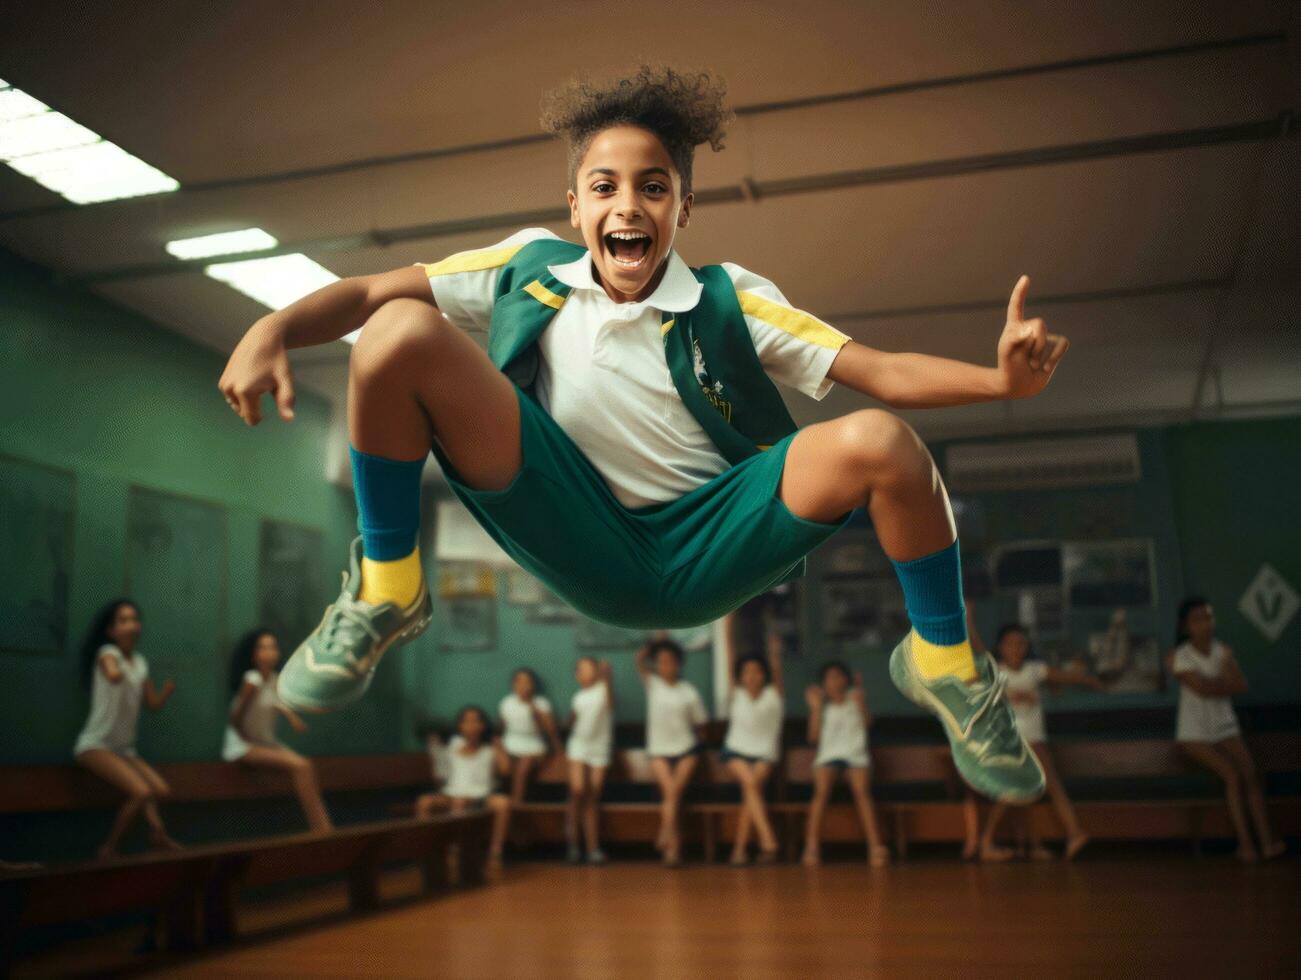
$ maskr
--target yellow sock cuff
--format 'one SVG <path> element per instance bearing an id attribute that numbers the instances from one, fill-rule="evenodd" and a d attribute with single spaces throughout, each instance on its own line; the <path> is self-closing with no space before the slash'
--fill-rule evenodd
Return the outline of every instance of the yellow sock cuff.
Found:
<path id="1" fill-rule="evenodd" d="M 932 680 L 945 675 L 954 675 L 964 682 L 976 679 L 978 675 L 973 651 L 969 641 L 965 640 L 958 644 L 948 645 L 938 645 L 930 643 L 914 630 L 911 636 L 911 652 L 918 671 L 926 680 Z"/>
<path id="2" fill-rule="evenodd" d="M 407 556 L 393 561 L 374 561 L 363 556 L 361 582 L 358 599 L 375 605 L 391 602 L 404 609 L 412 604 L 419 595 L 423 585 L 423 572 L 417 547 Z"/>

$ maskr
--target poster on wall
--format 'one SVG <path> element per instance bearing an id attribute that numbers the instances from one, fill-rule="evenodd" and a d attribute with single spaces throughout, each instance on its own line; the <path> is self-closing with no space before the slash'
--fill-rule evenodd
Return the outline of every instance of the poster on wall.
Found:
<path id="1" fill-rule="evenodd" d="M 496 646 L 496 604 L 497 588 L 496 574 L 492 566 L 482 562 L 453 562 L 441 563 L 438 573 L 439 614 L 438 627 L 438 645 L 441 652 L 488 651 Z"/>

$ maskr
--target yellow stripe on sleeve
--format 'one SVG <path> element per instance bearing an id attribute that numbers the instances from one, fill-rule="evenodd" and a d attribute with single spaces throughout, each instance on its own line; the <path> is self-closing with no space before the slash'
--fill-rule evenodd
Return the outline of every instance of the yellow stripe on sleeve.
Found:
<path id="1" fill-rule="evenodd" d="M 743 313 L 752 316 L 808 343 L 838 351 L 850 340 L 848 336 L 807 313 L 781 305 L 749 292 L 739 291 L 737 295 Z"/>
<path id="2" fill-rule="evenodd" d="M 501 248 L 472 250 L 456 253 L 436 263 L 423 265 L 427 277 L 431 277 L 464 272 L 481 271 L 500 267 L 506 264 L 524 245 L 520 244 Z"/>
<path id="3" fill-rule="evenodd" d="M 539 280 L 535 280 L 526 286 L 524 291 L 543 304 L 559 310 L 566 299 L 552 292 L 542 285 Z"/>
<path id="4" fill-rule="evenodd" d="M 674 320 L 670 320 L 661 326 L 661 337 L 665 336 L 673 327 L 676 321 Z"/>

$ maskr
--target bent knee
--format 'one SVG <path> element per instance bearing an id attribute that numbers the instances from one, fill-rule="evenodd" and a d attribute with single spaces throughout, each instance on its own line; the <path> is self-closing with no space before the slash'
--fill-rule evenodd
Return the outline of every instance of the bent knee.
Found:
<path id="1" fill-rule="evenodd" d="M 920 439 L 908 423 L 888 412 L 878 409 L 865 409 L 854 412 L 838 421 L 841 451 L 853 464 L 879 476 L 897 472 L 902 475 L 930 469 L 930 457 Z"/>
<path id="2" fill-rule="evenodd" d="M 350 357 L 351 369 L 364 375 L 381 371 L 391 366 L 409 363 L 412 358 L 427 355 L 434 349 L 442 333 L 454 328 L 435 306 L 415 299 L 401 298 L 386 302 L 368 319 L 352 348 Z"/>

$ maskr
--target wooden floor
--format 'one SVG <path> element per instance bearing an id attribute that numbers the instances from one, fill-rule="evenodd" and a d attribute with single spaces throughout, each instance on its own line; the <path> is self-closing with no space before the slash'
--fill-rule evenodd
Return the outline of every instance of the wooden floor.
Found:
<path id="1" fill-rule="evenodd" d="M 538 863 L 515 866 L 495 885 L 244 944 L 232 950 L 186 961 L 135 965 L 129 972 L 172 977 L 441 977 L 468 978 L 560 977 L 695 977 L 1034 976 L 1260 977 L 1301 975 L 1301 860 L 1243 868 L 1230 857 L 1099 856 L 1073 864 L 982 866 L 926 860 L 875 872 L 856 864 L 829 864 L 812 872 L 796 866 L 742 869 L 701 865 L 674 872 L 649 863 L 616 864 L 599 870 Z M 275 908 L 259 910 L 262 926 L 275 925 Z"/>

